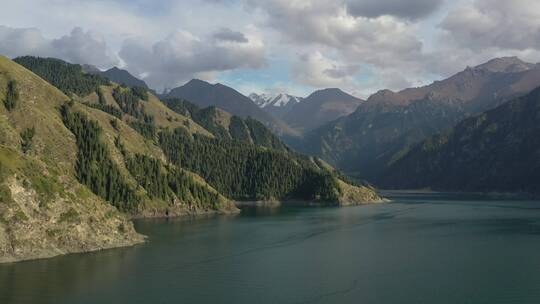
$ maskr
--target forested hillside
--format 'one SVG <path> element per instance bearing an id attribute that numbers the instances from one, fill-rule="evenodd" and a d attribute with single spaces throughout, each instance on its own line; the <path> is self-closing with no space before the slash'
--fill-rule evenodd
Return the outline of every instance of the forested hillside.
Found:
<path id="1" fill-rule="evenodd" d="M 82 99 L 75 99 L 60 108 L 65 125 L 76 135 L 79 150 L 76 165 L 78 180 L 89 187 L 92 191 L 122 210 L 133 213 L 145 213 L 150 205 L 158 212 L 171 212 L 177 204 L 203 206 L 202 210 L 230 210 L 229 204 L 221 205 L 215 203 L 214 188 L 226 197 L 238 200 L 278 200 L 289 199 L 312 200 L 338 203 L 344 194 L 336 172 L 324 166 L 320 166 L 311 158 L 302 156 L 291 151 L 262 124 L 251 118 L 241 119 L 215 107 L 201 109 L 190 102 L 174 99 L 162 103 L 141 87 L 124 88 L 117 85 L 101 86 L 96 82 L 97 87 Z M 41 72 L 46 66 L 57 83 L 68 83 L 70 78 L 86 77 L 79 67 L 55 60 L 32 58 L 31 68 Z M 196 173 L 211 186 L 189 186 L 191 176 L 181 177 L 184 169 Z M 174 185 L 187 183 L 190 190 L 189 196 L 193 202 L 179 200 L 179 197 L 187 197 Z M 357 196 L 358 202 L 377 198 L 369 188 L 360 188 L 366 196 Z M 154 172 L 155 179 L 142 178 L 141 172 Z M 138 134 L 138 138 L 122 134 L 127 129 Z M 109 142 L 101 142 L 104 136 Z M 54 68 L 59 68 L 58 73 L 54 73 Z"/>
<path id="2" fill-rule="evenodd" d="M 223 110 L 213 106 L 202 109 L 196 105 L 188 101 L 179 99 L 165 99 L 164 101 L 167 106 L 178 113 L 185 115 L 192 118 L 196 122 L 214 134 L 218 138 L 224 140 L 231 140 L 242 141 L 259 146 L 280 150 L 288 150 L 287 146 L 267 128 L 261 122 L 249 117 L 245 119 L 238 116 L 229 114 Z"/>
<path id="3" fill-rule="evenodd" d="M 15 58 L 14 61 L 30 70 L 69 96 L 71 94 L 75 94 L 79 96 L 85 96 L 98 89 L 100 85 L 108 85 L 109 81 L 101 76 L 84 73 L 81 65 L 71 64 L 61 60 L 53 58 L 44 58 L 29 56 Z"/>
<path id="4" fill-rule="evenodd" d="M 61 254 L 132 245 L 143 241 L 143 237 L 136 233 L 131 222 L 115 208 L 96 195 L 78 181 L 76 168 L 78 145 L 74 136 L 64 125 L 59 108 L 70 99 L 60 91 L 21 66 L 6 58 L 0 56 L 0 128 L 0 262 L 15 261 L 25 259 L 49 257 Z"/>

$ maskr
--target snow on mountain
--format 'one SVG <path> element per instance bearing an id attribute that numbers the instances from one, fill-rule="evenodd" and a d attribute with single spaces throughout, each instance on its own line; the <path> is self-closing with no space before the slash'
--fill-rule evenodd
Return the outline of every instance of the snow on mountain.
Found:
<path id="1" fill-rule="evenodd" d="M 253 93 L 249 95 L 250 99 L 261 108 L 272 107 L 280 107 L 291 106 L 302 101 L 303 98 L 281 93 L 282 94 L 257 94 Z"/>

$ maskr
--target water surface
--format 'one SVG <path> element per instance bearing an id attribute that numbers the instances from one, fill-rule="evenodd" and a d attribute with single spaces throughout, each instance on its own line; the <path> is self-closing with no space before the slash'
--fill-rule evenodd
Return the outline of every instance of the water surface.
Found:
<path id="1" fill-rule="evenodd" d="M 70 255 L 46 260 L 0 265 L 0 303 L 302 303 L 452 303 L 540 303 L 540 203 L 531 201 L 497 201 L 438 194 L 390 193 L 395 202 L 386 204 L 343 208 L 305 208 L 283 207 L 276 209 L 248 209 L 238 216 L 217 216 L 197 219 L 143 220 L 135 222 L 137 230 L 149 236 L 149 242 L 143 245 L 94 253 Z"/>

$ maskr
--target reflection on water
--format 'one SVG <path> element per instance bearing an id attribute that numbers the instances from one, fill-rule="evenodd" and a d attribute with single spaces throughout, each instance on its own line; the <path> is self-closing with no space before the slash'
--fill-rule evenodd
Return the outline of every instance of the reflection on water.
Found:
<path id="1" fill-rule="evenodd" d="M 95 253 L 70 255 L 46 260 L 0 265 L 0 303 L 254 303 L 436 303 L 540 303 L 540 203 L 532 201 L 502 200 L 497 201 L 444 194 L 410 193 L 388 193 L 395 201 L 389 204 L 342 208 L 313 208 L 291 207 L 269 208 L 245 208 L 240 216 L 214 216 L 192 218 L 143 220 L 136 222 L 136 229 L 150 237 L 148 243 L 130 248 L 116 249 Z"/>

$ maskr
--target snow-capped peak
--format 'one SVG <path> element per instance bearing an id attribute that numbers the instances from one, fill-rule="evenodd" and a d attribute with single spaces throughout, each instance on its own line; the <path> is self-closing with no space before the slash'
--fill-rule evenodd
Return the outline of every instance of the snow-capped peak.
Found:
<path id="1" fill-rule="evenodd" d="M 256 104 L 260 107 L 263 108 L 271 106 L 274 107 L 282 107 L 298 103 L 302 101 L 302 98 L 294 96 L 287 94 L 279 93 L 281 94 L 256 94 L 254 93 L 249 95 L 249 98 Z"/>

